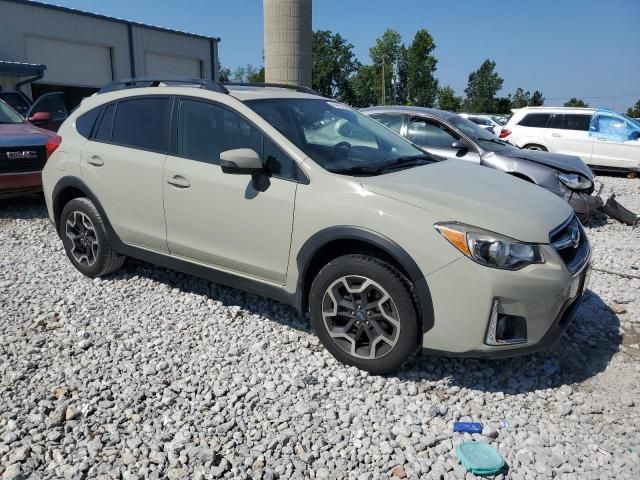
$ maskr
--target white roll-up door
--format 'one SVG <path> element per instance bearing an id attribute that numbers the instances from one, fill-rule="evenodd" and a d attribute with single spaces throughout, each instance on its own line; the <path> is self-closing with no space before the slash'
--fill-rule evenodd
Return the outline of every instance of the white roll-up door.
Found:
<path id="1" fill-rule="evenodd" d="M 152 53 L 146 52 L 145 57 L 146 75 L 150 77 L 161 77 L 172 78 L 177 77 L 202 78 L 201 64 L 200 60 L 190 58 Z"/>
<path id="2" fill-rule="evenodd" d="M 113 80 L 111 56 L 110 48 L 106 47 L 53 39 L 25 36 L 25 46 L 28 63 L 45 64 L 47 68 L 41 81 L 48 84 L 56 84 L 74 86 L 100 87 Z"/>

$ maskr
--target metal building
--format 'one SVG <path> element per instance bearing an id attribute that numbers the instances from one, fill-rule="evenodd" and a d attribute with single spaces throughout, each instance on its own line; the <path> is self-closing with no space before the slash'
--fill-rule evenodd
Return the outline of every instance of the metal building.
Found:
<path id="1" fill-rule="evenodd" d="M 211 79 L 217 79 L 218 52 L 218 38 L 168 29 L 34 1 L 22 0 L 0 0 L 0 87 L 3 91 L 18 89 L 33 98 L 52 91 L 63 91 L 71 103 L 77 102 L 111 80 L 131 77 L 158 76 L 182 76 Z"/>
<path id="2" fill-rule="evenodd" d="M 312 0 L 264 0 L 264 41 L 265 81 L 270 82 L 286 83 L 310 87 L 312 83 Z"/>

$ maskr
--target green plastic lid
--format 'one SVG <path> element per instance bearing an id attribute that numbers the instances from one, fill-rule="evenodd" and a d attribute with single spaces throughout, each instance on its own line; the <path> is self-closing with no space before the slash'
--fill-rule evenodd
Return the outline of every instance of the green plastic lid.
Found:
<path id="1" fill-rule="evenodd" d="M 495 448 L 485 443 L 471 441 L 460 444 L 456 449 L 457 456 L 462 465 L 466 470 L 478 475 L 494 475 L 500 472 L 505 465 L 505 461 Z"/>

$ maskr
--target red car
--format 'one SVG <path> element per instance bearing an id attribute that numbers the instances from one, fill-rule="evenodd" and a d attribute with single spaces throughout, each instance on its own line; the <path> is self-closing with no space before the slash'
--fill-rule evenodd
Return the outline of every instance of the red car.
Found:
<path id="1" fill-rule="evenodd" d="M 49 155 L 62 140 L 53 132 L 35 126 L 26 120 L 4 102 L 0 100 L 0 198 L 38 191 L 42 188 L 41 172 Z M 39 121 L 49 120 L 51 114 L 44 112 L 34 113 L 34 120 Z"/>

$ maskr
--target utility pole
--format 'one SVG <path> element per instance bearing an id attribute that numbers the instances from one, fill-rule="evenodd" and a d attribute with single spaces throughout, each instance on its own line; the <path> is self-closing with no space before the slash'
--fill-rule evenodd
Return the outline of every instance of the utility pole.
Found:
<path id="1" fill-rule="evenodd" d="M 382 87 L 381 103 L 384 107 L 386 100 L 385 77 L 385 57 L 386 56 L 382 55 L 382 79 L 381 83 Z"/>

